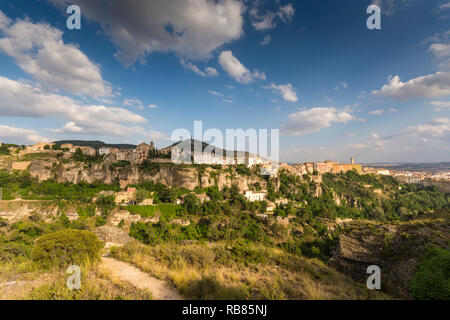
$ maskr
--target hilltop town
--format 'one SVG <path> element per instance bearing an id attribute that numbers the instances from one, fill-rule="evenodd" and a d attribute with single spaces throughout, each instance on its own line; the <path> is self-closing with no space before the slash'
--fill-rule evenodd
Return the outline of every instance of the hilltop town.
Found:
<path id="1" fill-rule="evenodd" d="M 444 192 L 450 192 L 450 171 L 445 170 L 437 172 L 421 171 L 409 171 L 394 169 L 395 165 L 389 169 L 383 166 L 355 164 L 355 159 L 351 157 L 349 163 L 340 163 L 336 161 L 327 160 L 322 162 L 308 162 L 296 164 L 289 164 L 281 162 L 274 162 L 267 158 L 245 152 L 232 151 L 230 156 L 230 152 L 219 149 L 220 155 L 215 152 L 204 152 L 208 144 L 201 142 L 201 151 L 194 150 L 195 140 L 191 140 L 192 149 L 188 151 L 188 164 L 215 166 L 244 166 L 249 169 L 256 168 L 261 171 L 261 175 L 276 178 L 280 169 L 299 176 L 311 175 L 316 182 L 320 183 L 322 174 L 346 173 L 353 170 L 360 174 L 371 174 L 392 176 L 405 183 L 413 183 L 436 186 Z M 71 143 L 58 143 L 40 142 L 27 146 L 20 146 L 0 143 L 0 147 L 7 153 L 17 157 L 8 165 L 11 170 L 27 170 L 33 162 L 39 161 L 40 156 L 51 155 L 53 159 L 47 159 L 48 164 L 52 165 L 56 162 L 66 163 L 79 156 L 89 157 L 95 162 L 105 164 L 109 166 L 123 167 L 127 165 L 138 166 L 144 163 L 173 163 L 172 153 L 177 153 L 178 157 L 186 159 L 184 150 L 182 155 L 177 147 L 179 142 L 158 150 L 152 141 L 148 144 L 143 142 L 136 146 L 129 145 L 125 148 L 111 147 L 99 142 L 102 146 L 95 148 L 89 145 L 89 141 L 81 142 L 79 146 Z M 249 199 L 261 198 L 261 195 L 252 196 L 250 190 L 243 190 Z M 127 182 L 122 181 L 121 186 L 126 188 Z"/>

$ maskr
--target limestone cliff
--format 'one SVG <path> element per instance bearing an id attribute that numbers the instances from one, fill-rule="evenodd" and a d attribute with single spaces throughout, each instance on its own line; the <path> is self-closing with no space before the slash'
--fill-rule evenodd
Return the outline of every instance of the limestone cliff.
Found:
<path id="1" fill-rule="evenodd" d="M 226 172 L 222 170 L 216 170 L 209 168 L 200 172 L 196 167 L 180 166 L 169 164 L 160 164 L 156 169 L 148 170 L 136 165 L 131 165 L 120 168 L 111 168 L 107 165 L 103 163 L 93 164 L 89 166 L 82 163 L 76 163 L 72 162 L 64 164 L 60 164 L 43 161 L 33 161 L 29 167 L 30 174 L 42 181 L 52 178 L 59 182 L 64 182 L 77 183 L 84 182 L 88 183 L 101 182 L 107 184 L 115 183 L 121 180 L 125 181 L 129 184 L 133 184 L 151 181 L 174 187 L 192 190 L 197 187 L 208 187 L 217 184 L 220 189 L 226 186 L 237 185 L 241 191 L 250 189 L 249 186 L 258 182 L 264 189 L 267 183 L 261 176 L 251 175 L 252 176 L 240 175 L 235 172 Z"/>
<path id="2" fill-rule="evenodd" d="M 382 290 L 394 296 L 405 298 L 411 298 L 408 287 L 409 281 L 413 276 L 420 259 L 428 246 L 433 245 L 448 249 L 449 244 L 446 236 L 450 231 L 450 226 L 447 212 L 431 218 L 388 224 L 384 224 L 371 221 L 349 221 L 345 223 L 345 231 L 340 237 L 338 245 L 328 264 L 356 280 L 365 283 L 369 275 L 366 272 L 369 265 L 378 265 L 381 269 L 381 282 Z"/>

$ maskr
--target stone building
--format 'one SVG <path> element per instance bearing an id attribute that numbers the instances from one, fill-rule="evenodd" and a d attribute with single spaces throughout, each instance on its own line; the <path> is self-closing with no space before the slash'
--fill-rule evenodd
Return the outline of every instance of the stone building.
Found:
<path id="1" fill-rule="evenodd" d="M 93 156 L 97 155 L 96 154 L 96 149 L 92 147 L 88 146 L 81 146 L 79 147 L 84 155 Z"/>
<path id="2" fill-rule="evenodd" d="M 151 146 L 144 142 L 140 144 L 139 144 L 136 149 L 136 155 L 133 160 L 141 162 L 149 157 Z"/>
<path id="3" fill-rule="evenodd" d="M 51 143 L 45 142 L 37 142 L 37 143 L 31 146 L 27 146 L 26 149 L 26 151 L 33 152 L 38 152 L 47 151 L 47 149 L 45 149 L 45 145 L 46 147 L 47 145 L 51 147 L 55 144 Z"/>
<path id="4" fill-rule="evenodd" d="M 245 191 L 244 196 L 248 200 L 251 202 L 258 201 L 262 201 L 266 199 L 266 193 L 264 192 L 256 192 L 248 190 L 249 191 Z"/>

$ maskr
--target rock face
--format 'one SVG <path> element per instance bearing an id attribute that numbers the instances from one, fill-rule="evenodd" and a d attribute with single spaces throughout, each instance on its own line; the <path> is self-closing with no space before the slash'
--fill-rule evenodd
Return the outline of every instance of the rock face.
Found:
<path id="1" fill-rule="evenodd" d="M 43 161 L 33 161 L 29 167 L 29 171 L 32 176 L 37 177 L 41 182 L 50 178 L 54 178 L 59 182 L 66 182 L 75 183 L 84 182 L 88 183 L 101 182 L 107 184 L 115 183 L 119 181 L 123 181 L 127 184 L 133 184 L 151 181 L 169 186 L 192 190 L 197 187 L 208 187 L 217 184 L 220 189 L 226 186 L 230 188 L 232 184 L 236 184 L 241 191 L 248 190 L 250 185 L 258 182 L 264 189 L 266 185 L 266 181 L 262 178 L 258 176 L 248 176 L 240 175 L 235 172 L 233 174 L 226 172 L 214 171 L 209 168 L 200 174 L 195 167 L 189 167 L 177 166 L 170 164 L 162 164 L 157 170 L 147 171 L 135 165 L 129 166 L 122 168 L 110 169 L 107 165 L 102 163 L 89 166 L 83 164 L 77 163 L 60 164 L 56 166 L 51 163 Z"/>
<path id="2" fill-rule="evenodd" d="M 356 280 L 365 283 L 368 277 L 367 266 L 376 265 L 381 268 L 381 283 L 382 289 L 396 297 L 411 298 L 408 286 L 409 281 L 414 275 L 418 263 L 429 245 L 434 245 L 448 249 L 448 243 L 447 236 L 450 230 L 448 218 L 441 218 L 420 220 L 395 224 L 384 224 L 366 221 L 345 221 L 345 232 L 341 235 L 336 249 L 328 264 L 333 267 Z"/>
<path id="3" fill-rule="evenodd" d="M 4 200 L 0 202 L 0 218 L 7 219 L 11 224 L 20 220 L 26 219 L 35 213 L 41 214 L 45 221 L 56 215 L 58 211 L 58 207 L 55 205 L 46 205 L 40 201 L 28 201 L 22 200 L 16 201 Z"/>
<path id="4" fill-rule="evenodd" d="M 103 241 L 105 242 L 105 247 L 107 248 L 113 246 L 118 246 L 123 245 L 131 241 L 133 241 L 124 231 L 118 228 L 112 226 L 108 226 L 106 225 L 98 228 L 94 231 L 98 238 Z"/>

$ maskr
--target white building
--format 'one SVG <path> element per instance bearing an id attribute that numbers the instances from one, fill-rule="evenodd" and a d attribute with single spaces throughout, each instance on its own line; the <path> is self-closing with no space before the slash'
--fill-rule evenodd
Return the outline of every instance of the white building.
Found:
<path id="1" fill-rule="evenodd" d="M 98 151 L 100 156 L 106 155 L 109 154 L 109 148 L 104 147 L 100 147 Z"/>
<path id="2" fill-rule="evenodd" d="M 248 190 L 249 191 L 245 191 L 244 196 L 251 202 L 258 201 L 262 201 L 266 199 L 266 193 L 264 192 L 255 192 Z"/>

